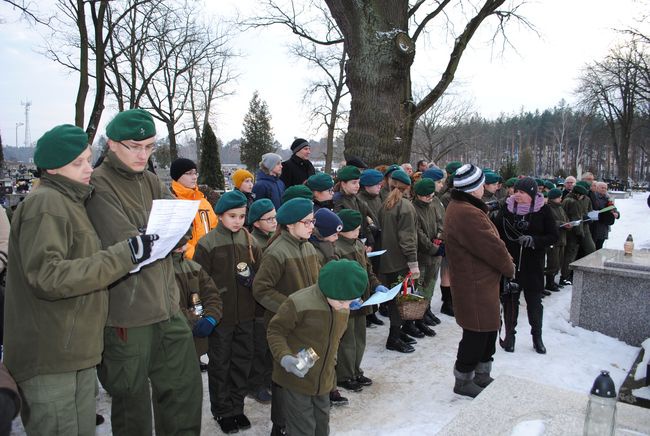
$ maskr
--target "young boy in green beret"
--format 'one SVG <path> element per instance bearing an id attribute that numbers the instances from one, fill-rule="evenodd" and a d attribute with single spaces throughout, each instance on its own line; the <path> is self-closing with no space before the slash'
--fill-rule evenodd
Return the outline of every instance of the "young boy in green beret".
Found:
<path id="1" fill-rule="evenodd" d="M 281 305 L 269 324 L 267 337 L 274 361 L 273 376 L 274 382 L 283 387 L 283 399 L 287 422 L 287 433 L 291 435 L 329 435 L 329 412 L 330 408 L 329 393 L 336 385 L 335 367 L 339 343 L 347 327 L 350 303 L 363 294 L 368 284 L 368 277 L 366 271 L 358 262 L 344 259 L 331 261 L 322 268 L 319 274 L 317 283 L 292 294 Z M 318 357 L 312 366 L 301 361 L 297 356 L 299 350 L 311 348 Z"/>
<path id="2" fill-rule="evenodd" d="M 347 390 L 357 392 L 362 390 L 363 386 L 368 386 L 372 385 L 372 380 L 364 375 L 363 371 L 360 367 L 365 350 L 366 342 L 366 316 L 372 311 L 372 307 L 357 307 L 357 302 L 350 315 L 347 328 L 340 343 L 336 368 L 337 380 L 337 385 Z M 356 262 L 367 272 L 368 280 L 361 299 L 366 300 L 373 292 L 387 292 L 388 288 L 382 285 L 375 275 L 366 253 L 365 246 L 358 238 L 361 226 L 362 217 L 360 212 L 349 209 L 344 209 L 337 213 L 343 224 L 336 245 L 337 254 L 343 259 L 348 259 Z"/>
<path id="3" fill-rule="evenodd" d="M 254 356 L 249 377 L 249 392 L 255 400 L 263 404 L 271 403 L 271 382 L 272 361 L 266 338 L 266 325 L 264 317 L 265 310 L 263 306 L 256 302 L 254 329 Z M 247 220 L 256 243 L 261 250 L 265 250 L 271 237 L 276 230 L 277 226 L 276 210 L 271 200 L 264 198 L 253 202 L 248 211 Z"/>
<path id="4" fill-rule="evenodd" d="M 244 413 L 244 399 L 248 390 L 248 378 L 254 354 L 253 342 L 254 336 L 255 301 L 251 290 L 252 282 L 262 251 L 254 242 L 252 237 L 245 227 L 247 198 L 241 192 L 234 190 L 222 195 L 215 208 L 220 224 L 200 240 L 195 252 L 194 260 L 202 266 L 219 288 L 223 302 L 223 316 L 213 334 L 209 336 L 209 361 L 208 372 L 211 412 L 224 433 L 230 433 L 251 428 L 251 423 Z"/>
<path id="5" fill-rule="evenodd" d="M 316 212 L 322 208 L 326 208 L 333 211 L 334 205 L 332 201 L 333 195 L 333 190 L 334 182 L 332 178 L 329 174 L 319 172 L 309 177 L 305 182 L 305 185 L 313 192 L 314 212 Z"/>

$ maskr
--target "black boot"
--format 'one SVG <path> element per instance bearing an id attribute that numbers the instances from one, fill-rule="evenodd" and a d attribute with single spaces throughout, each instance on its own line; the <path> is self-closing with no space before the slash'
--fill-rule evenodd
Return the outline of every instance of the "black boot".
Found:
<path id="1" fill-rule="evenodd" d="M 454 317 L 454 312 L 453 307 L 452 296 L 450 287 L 445 286 L 445 287 L 441 286 L 442 298 L 443 303 L 441 307 L 441 313 L 449 316 Z"/>
<path id="2" fill-rule="evenodd" d="M 434 315 L 431 310 L 430 305 L 427 309 L 423 318 L 424 323 L 429 326 L 433 326 L 437 325 L 441 323 L 441 320 Z"/>
<path id="3" fill-rule="evenodd" d="M 404 342 L 400 337 L 401 335 L 408 336 L 401 332 L 399 327 L 391 326 L 390 328 L 389 335 L 387 340 L 386 347 L 388 350 L 395 351 L 403 353 L 411 353 L 416 350 L 410 345 Z"/>
<path id="4" fill-rule="evenodd" d="M 436 332 L 425 324 L 423 320 L 416 320 L 414 323 L 415 327 L 421 331 L 425 336 L 432 337 L 436 335 Z"/>
<path id="5" fill-rule="evenodd" d="M 540 354 L 546 354 L 546 349 L 542 340 L 542 338 L 541 334 L 534 334 L 533 337 L 533 345 L 536 352 Z"/>
<path id="6" fill-rule="evenodd" d="M 417 344 L 417 341 L 413 338 L 405 333 L 400 331 L 399 335 L 398 336 L 401 341 L 409 345 L 413 345 Z"/>
<path id="7" fill-rule="evenodd" d="M 376 315 L 377 314 L 373 313 L 366 316 L 367 321 L 371 324 L 378 325 L 380 325 L 378 326 L 384 325 L 384 321 L 380 320 Z"/>
<path id="8" fill-rule="evenodd" d="M 546 282 L 545 289 L 552 292 L 557 292 L 560 290 L 558 286 L 554 281 L 554 276 L 551 274 L 547 274 L 546 277 Z"/>
<path id="9" fill-rule="evenodd" d="M 506 335 L 504 339 L 499 339 L 499 345 L 507 352 L 514 352 L 515 348 L 515 331 L 513 330 L 510 331 L 506 330 Z"/>
<path id="10" fill-rule="evenodd" d="M 405 321 L 401 327 L 402 331 L 412 337 L 419 338 L 424 338 L 425 334 L 422 332 L 415 326 L 414 321 Z"/>

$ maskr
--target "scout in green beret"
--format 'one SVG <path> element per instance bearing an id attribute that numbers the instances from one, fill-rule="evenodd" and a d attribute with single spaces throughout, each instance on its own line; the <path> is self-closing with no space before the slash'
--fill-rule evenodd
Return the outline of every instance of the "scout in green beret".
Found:
<path id="1" fill-rule="evenodd" d="M 309 177 L 305 183 L 305 185 L 311 189 L 313 193 L 314 209 L 315 213 L 319 208 L 326 208 L 332 210 L 334 206 L 332 201 L 333 197 L 333 190 L 334 182 L 332 178 L 329 174 L 319 172 Z"/>
<path id="2" fill-rule="evenodd" d="M 337 213 L 343 224 L 342 232 L 352 232 L 360 229 L 361 224 L 362 220 L 362 216 L 360 212 L 352 209 L 343 209 Z M 358 237 L 358 230 L 357 235 L 355 238 Z M 349 239 L 354 239 L 353 237 Z"/>
<path id="3" fill-rule="evenodd" d="M 391 179 L 402 183 L 409 186 L 411 185 L 411 180 L 407 173 L 401 170 L 397 170 L 393 172 L 392 172 L 390 176 Z"/>
<path id="4" fill-rule="evenodd" d="M 445 166 L 445 170 L 449 176 L 452 176 L 458 168 L 460 168 L 463 164 L 460 162 L 456 161 L 452 161 Z"/>
<path id="5" fill-rule="evenodd" d="M 436 190 L 436 183 L 434 180 L 427 178 L 423 178 L 414 185 L 414 192 L 419 196 L 429 196 L 433 194 Z"/>
<path id="6" fill-rule="evenodd" d="M 302 239 L 308 239 L 313 231 L 315 222 L 313 214 L 313 201 L 303 198 L 294 198 L 289 200 L 278 209 L 276 218 L 279 225 L 286 226 L 293 235 Z"/>
<path id="7" fill-rule="evenodd" d="M 243 208 L 245 209 L 247 202 L 245 195 L 241 192 L 237 190 L 233 190 L 225 193 L 221 196 L 216 205 L 214 210 L 217 215 L 221 215 L 227 211 L 232 209 Z"/>
<path id="8" fill-rule="evenodd" d="M 155 138 L 156 132 L 153 117 L 147 111 L 140 109 L 131 109 L 119 113 L 110 121 L 106 128 L 109 148 L 123 164 L 133 171 L 138 172 L 144 171 L 147 167 L 149 159 L 155 148 Z"/>
<path id="9" fill-rule="evenodd" d="M 85 131 L 76 126 L 68 124 L 63 124 L 55 127 L 47 132 L 38 140 L 34 156 L 34 162 L 38 168 L 45 169 L 56 169 L 66 166 L 86 151 L 89 159 L 91 153 L 89 148 L 88 137 Z"/>
<path id="10" fill-rule="evenodd" d="M 314 197 L 313 191 L 305 185 L 301 184 L 299 185 L 295 185 L 291 186 L 285 190 L 282 196 L 282 202 L 283 204 L 290 200 L 294 198 L 303 198 L 311 201 Z"/>
<path id="11" fill-rule="evenodd" d="M 337 176 L 337 180 L 342 182 L 346 182 L 360 179 L 361 175 L 359 168 L 355 166 L 350 165 L 344 167 L 338 171 Z"/>

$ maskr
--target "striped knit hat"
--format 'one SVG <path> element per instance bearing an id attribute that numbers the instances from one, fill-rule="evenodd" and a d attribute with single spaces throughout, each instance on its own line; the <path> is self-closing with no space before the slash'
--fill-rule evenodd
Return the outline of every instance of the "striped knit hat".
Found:
<path id="1" fill-rule="evenodd" d="M 485 181 L 485 177 L 481 169 L 471 164 L 465 164 L 456 170 L 453 179 L 453 185 L 455 189 L 469 193 L 478 189 Z"/>

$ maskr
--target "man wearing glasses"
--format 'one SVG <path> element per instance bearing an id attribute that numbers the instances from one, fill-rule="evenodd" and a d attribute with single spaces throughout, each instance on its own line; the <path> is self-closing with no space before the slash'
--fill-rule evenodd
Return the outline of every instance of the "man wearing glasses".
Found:
<path id="1" fill-rule="evenodd" d="M 192 433 L 199 435 L 201 424 L 202 381 L 196 359 L 192 334 L 179 309 L 179 292 L 176 284 L 171 255 L 144 267 L 138 272 L 127 276 L 109 287 L 109 311 L 104 336 L 104 350 L 98 370 L 99 379 L 112 398 L 111 424 L 114 434 L 152 434 L 151 401 L 152 396 L 157 405 L 156 425 L 166 434 Z M 118 241 L 143 233 L 154 199 L 173 199 L 172 195 L 156 175 L 146 170 L 148 160 L 155 147 L 155 127 L 151 114 L 139 108 L 120 112 L 106 127 L 109 151 L 105 159 L 92 175 L 91 183 L 96 188 L 86 206 L 88 214 L 105 248 Z M 153 391 L 151 396 L 149 380 Z"/>

